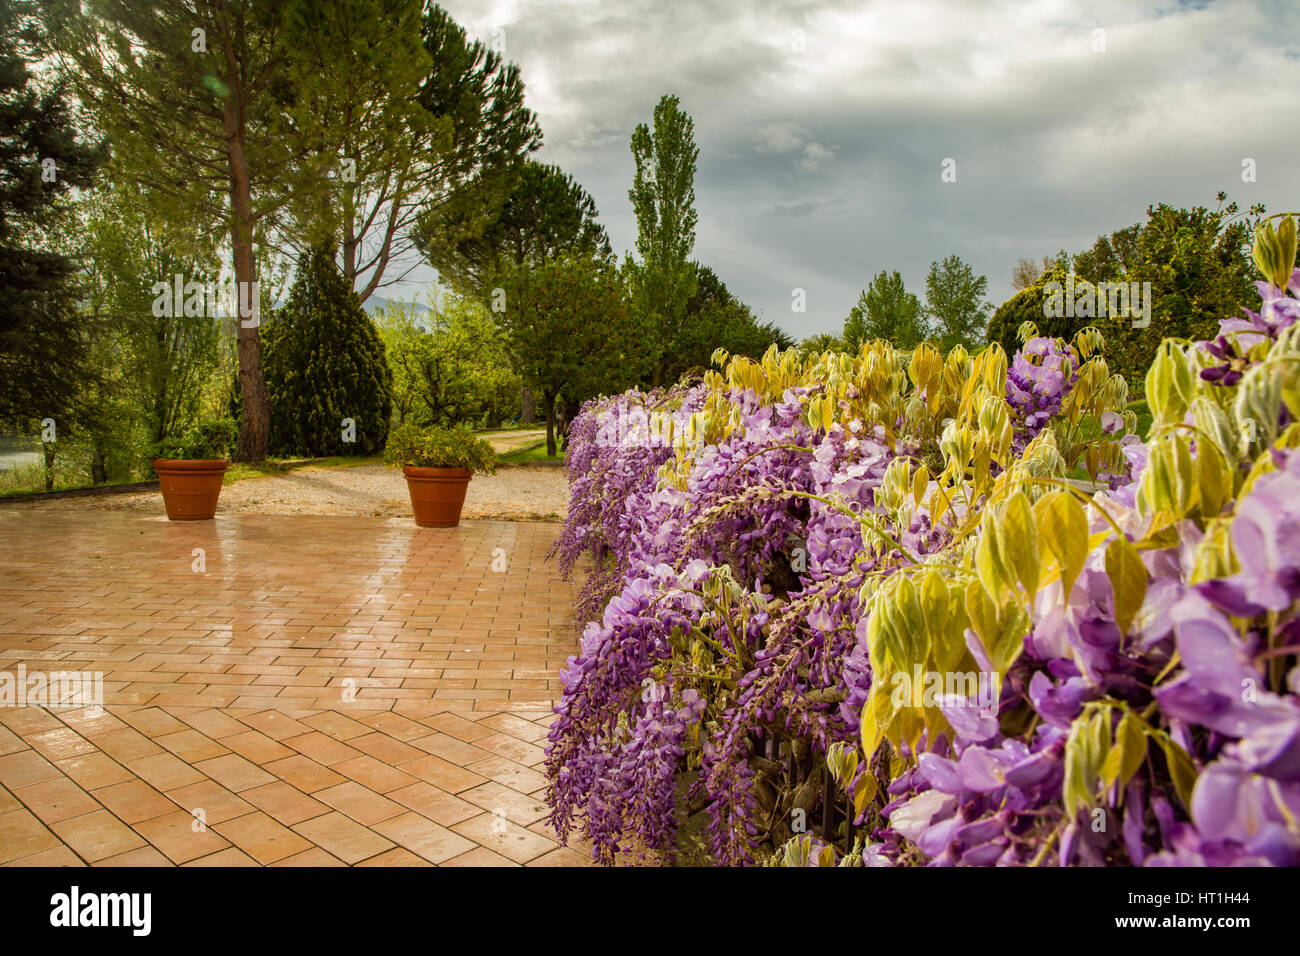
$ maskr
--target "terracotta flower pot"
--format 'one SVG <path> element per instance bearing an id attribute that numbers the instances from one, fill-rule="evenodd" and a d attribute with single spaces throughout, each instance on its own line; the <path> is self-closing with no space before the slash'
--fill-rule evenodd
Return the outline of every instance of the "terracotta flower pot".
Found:
<path id="1" fill-rule="evenodd" d="M 419 527 L 456 527 L 459 522 L 468 484 L 472 476 L 472 470 L 463 468 L 444 468 L 404 466 L 403 473 L 407 480 L 415 522 Z"/>
<path id="2" fill-rule="evenodd" d="M 202 460 L 154 459 L 153 466 L 158 476 L 167 516 L 171 520 L 195 520 L 212 519 L 215 514 L 224 476 L 229 464 L 229 459 Z"/>

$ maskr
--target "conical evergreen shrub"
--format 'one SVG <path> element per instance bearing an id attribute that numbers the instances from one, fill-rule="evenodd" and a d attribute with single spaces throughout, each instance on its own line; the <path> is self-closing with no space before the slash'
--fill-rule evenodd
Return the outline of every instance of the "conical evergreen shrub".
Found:
<path id="1" fill-rule="evenodd" d="M 385 446 L 391 414 L 391 373 L 379 333 L 354 292 L 336 268 L 332 249 L 315 248 L 303 262 L 285 305 L 261 329 L 263 371 L 271 402 L 270 454 L 277 457 L 294 456 L 370 455 L 379 453 Z"/>

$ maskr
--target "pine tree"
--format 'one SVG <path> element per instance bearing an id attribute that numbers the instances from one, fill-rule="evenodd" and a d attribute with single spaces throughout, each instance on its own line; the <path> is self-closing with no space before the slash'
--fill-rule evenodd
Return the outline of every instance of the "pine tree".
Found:
<path id="1" fill-rule="evenodd" d="M 57 426 L 75 412 L 75 400 L 88 379 L 86 322 L 77 314 L 72 262 L 48 241 L 48 231 L 62 213 L 57 199 L 72 188 L 89 186 L 104 156 L 102 147 L 79 138 L 62 84 L 39 90 L 30 65 L 42 58 L 45 36 L 36 3 L 0 0 L 0 384 L 0 422 L 9 427 L 24 427 L 34 420 L 53 418 Z"/>
<path id="2" fill-rule="evenodd" d="M 286 303 L 263 328 L 263 364 L 271 405 L 270 453 L 276 456 L 374 455 L 382 450 L 386 441 L 392 409 L 391 375 L 382 341 L 373 321 L 362 309 L 357 295 L 335 266 L 335 250 L 330 247 L 317 247 L 305 258 Z"/>

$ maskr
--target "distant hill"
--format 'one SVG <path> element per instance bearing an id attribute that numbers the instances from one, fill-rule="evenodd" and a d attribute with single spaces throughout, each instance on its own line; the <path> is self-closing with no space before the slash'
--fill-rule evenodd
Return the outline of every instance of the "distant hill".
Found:
<path id="1" fill-rule="evenodd" d="M 421 303 L 398 299 L 391 299 L 374 293 L 363 305 L 364 310 L 371 315 L 386 308 L 391 303 L 403 303 L 420 312 L 427 312 L 431 311 L 428 306 Z"/>

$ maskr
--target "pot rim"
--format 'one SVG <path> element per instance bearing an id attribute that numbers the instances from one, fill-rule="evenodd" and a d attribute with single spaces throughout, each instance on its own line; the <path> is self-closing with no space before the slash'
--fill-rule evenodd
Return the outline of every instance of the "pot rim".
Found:
<path id="1" fill-rule="evenodd" d="M 474 473 L 471 469 L 463 468 L 405 465 L 402 472 L 406 477 L 427 478 L 443 478 L 447 479 L 466 478 L 471 478 Z"/>
<path id="2" fill-rule="evenodd" d="M 219 459 L 175 459 L 157 458 L 152 460 L 152 465 L 156 471 L 161 465 L 166 470 L 189 471 L 227 469 L 231 461 L 225 458 Z"/>

